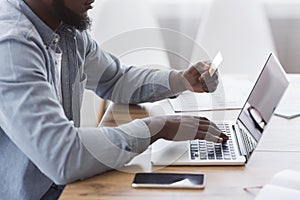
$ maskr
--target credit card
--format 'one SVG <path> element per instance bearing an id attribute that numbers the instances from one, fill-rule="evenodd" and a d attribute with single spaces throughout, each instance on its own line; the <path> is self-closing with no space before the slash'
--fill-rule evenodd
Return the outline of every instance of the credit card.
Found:
<path id="1" fill-rule="evenodd" d="M 211 78 L 220 65 L 222 63 L 223 59 L 221 52 L 219 51 L 215 57 L 214 58 L 212 62 L 211 66 L 209 70 L 209 71 Z"/>

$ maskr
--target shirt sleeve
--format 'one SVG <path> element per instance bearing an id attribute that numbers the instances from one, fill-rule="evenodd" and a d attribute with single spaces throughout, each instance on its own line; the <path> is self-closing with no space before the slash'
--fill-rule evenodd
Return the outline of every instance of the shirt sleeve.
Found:
<path id="1" fill-rule="evenodd" d="M 145 102 L 151 102 L 163 99 L 174 95 L 170 88 L 169 80 L 170 72 L 172 71 L 135 67 L 133 66 L 127 67 L 121 64 L 120 60 L 112 55 L 100 49 L 97 43 L 91 39 L 89 35 L 87 35 L 88 41 L 88 48 L 85 67 L 85 72 L 88 78 L 87 83 L 87 89 L 90 89 L 94 91 L 101 97 L 105 99 L 109 99 L 117 103 L 129 103 L 133 104 Z"/>
<path id="2" fill-rule="evenodd" d="M 96 131 L 93 128 L 92 132 L 89 128 L 81 128 L 79 131 L 80 140 L 87 149 L 96 159 L 110 168 L 115 169 L 122 167 L 126 163 L 139 153 L 144 151 L 146 146 L 147 148 L 150 143 L 150 133 L 148 128 L 146 124 L 141 120 L 135 120 L 127 124 L 122 125 L 116 128 L 107 127 L 103 127 Z"/>
<path id="3" fill-rule="evenodd" d="M 34 38 L 29 40 L 19 37 L 0 38 L 0 50 L 1 54 L 0 61 L 1 65 L 0 80 L 0 127 L 11 140 L 39 169 L 44 174 L 57 184 L 66 184 L 79 179 L 83 179 L 106 171 L 115 168 L 121 167 L 132 159 L 136 154 L 144 151 L 149 146 L 149 132 L 147 126 L 140 120 L 138 120 L 126 125 L 114 128 L 109 127 L 84 129 L 75 127 L 73 123 L 67 119 L 61 106 L 55 94 L 54 86 L 47 81 L 47 68 L 46 64 L 47 53 L 44 47 L 37 45 Z M 88 144 L 86 138 L 91 138 L 95 141 Z"/>

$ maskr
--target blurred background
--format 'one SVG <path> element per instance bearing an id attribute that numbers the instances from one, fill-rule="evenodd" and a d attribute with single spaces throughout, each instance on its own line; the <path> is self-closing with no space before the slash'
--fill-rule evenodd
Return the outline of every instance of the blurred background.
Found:
<path id="1" fill-rule="evenodd" d="M 201 29 L 201 25 L 206 14 L 206 11 L 212 2 L 212 0 L 144 0 L 140 1 L 136 0 L 96 0 L 95 7 L 90 14 L 94 20 L 93 27 L 93 31 L 100 35 L 105 34 L 99 41 L 101 43 L 107 39 L 106 29 L 115 29 L 111 26 L 118 26 L 123 23 L 136 23 L 137 28 L 143 28 L 143 14 L 147 12 L 148 16 L 144 23 L 144 27 L 161 27 L 177 31 L 190 37 L 195 40 Z M 296 72 L 300 72 L 300 58 L 299 54 L 300 50 L 300 0 L 252 0 L 258 3 L 267 19 L 271 32 L 271 38 L 274 43 L 276 53 L 287 72 L 291 73 Z M 190 46 L 185 44 L 186 38 L 176 38 L 175 42 L 169 39 L 164 41 L 167 49 L 176 49 L 184 55 L 192 55 L 193 50 Z M 170 64 L 175 67 L 180 65 L 179 61 L 175 58 L 170 58 Z M 154 16 L 157 23 L 149 22 L 149 12 Z M 126 31 L 124 25 L 120 27 L 119 32 Z M 249 18 L 253 17 L 257 14 L 254 12 L 249 14 Z M 227 4 L 230 0 L 220 0 Z M 247 0 L 237 0 L 237 2 L 247 2 Z M 235 7 L 231 7 L 235 12 L 239 12 Z M 112 33 L 117 35 L 118 28 Z M 109 26 L 103 24 L 103 20 L 106 21 Z M 247 3 L 245 3 L 245 9 L 247 9 Z M 233 12 L 229 10 L 223 12 Z M 241 15 L 244 15 L 241 10 Z M 130 28 L 135 29 L 134 26 Z"/>
<path id="2" fill-rule="evenodd" d="M 93 8 L 89 14 L 93 21 L 91 33 L 103 49 L 118 57 L 124 64 L 142 67 L 151 67 L 163 69 L 175 69 L 182 70 L 197 62 L 213 58 L 219 50 L 223 53 L 223 61 L 219 69 L 220 75 L 236 74 L 249 80 L 253 83 L 261 70 L 270 52 L 276 54 L 287 73 L 300 73 L 300 0 L 96 0 Z M 82 126 L 97 126 L 104 113 L 107 103 L 86 89 L 82 110 Z"/>

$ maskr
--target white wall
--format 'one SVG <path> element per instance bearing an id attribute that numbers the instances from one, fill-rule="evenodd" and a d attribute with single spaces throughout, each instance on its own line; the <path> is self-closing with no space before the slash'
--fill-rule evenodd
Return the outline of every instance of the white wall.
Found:
<path id="1" fill-rule="evenodd" d="M 260 0 L 269 20 L 279 59 L 287 72 L 296 72 L 300 73 L 300 0 Z M 153 10 L 156 14 L 162 27 L 173 29 L 188 35 L 193 38 L 196 36 L 199 24 L 201 23 L 201 18 L 202 14 L 210 0 L 149 0 L 152 6 Z M 169 47 L 181 49 L 182 52 L 189 52 L 191 49 L 183 49 L 184 45 L 179 41 L 167 44 Z M 173 64 L 177 64 L 173 60 Z"/>
<path id="2" fill-rule="evenodd" d="M 300 72 L 300 58 L 299 54 L 300 50 L 300 0 L 260 0 L 262 5 L 269 20 L 279 59 L 287 72 Z M 201 23 L 202 15 L 210 0 L 142 0 L 148 3 L 158 19 L 160 27 L 174 30 L 186 35 L 192 39 L 194 39 L 197 34 L 198 28 Z M 185 38 L 178 38 L 174 41 L 168 39 L 166 43 L 166 49 L 174 49 L 182 55 L 187 56 L 191 54 L 192 48 L 188 45 L 186 45 Z M 181 68 L 182 63 L 175 57 L 170 56 L 170 62 L 173 67 L 179 69 Z M 98 0 L 97 5 L 110 0 Z M 132 14 L 135 15 L 134 8 Z"/>

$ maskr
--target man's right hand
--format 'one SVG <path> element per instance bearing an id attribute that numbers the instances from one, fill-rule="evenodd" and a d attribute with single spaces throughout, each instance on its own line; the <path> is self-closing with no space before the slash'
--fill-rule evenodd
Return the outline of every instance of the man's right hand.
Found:
<path id="1" fill-rule="evenodd" d="M 228 136 L 221 132 L 221 130 L 211 121 L 204 117 L 200 117 L 180 115 L 168 115 L 162 116 L 151 117 L 143 119 L 149 128 L 151 135 L 151 143 L 152 143 L 161 138 L 168 140 L 177 141 L 182 141 L 198 139 L 211 141 L 216 142 L 222 142 L 228 140 Z"/>

